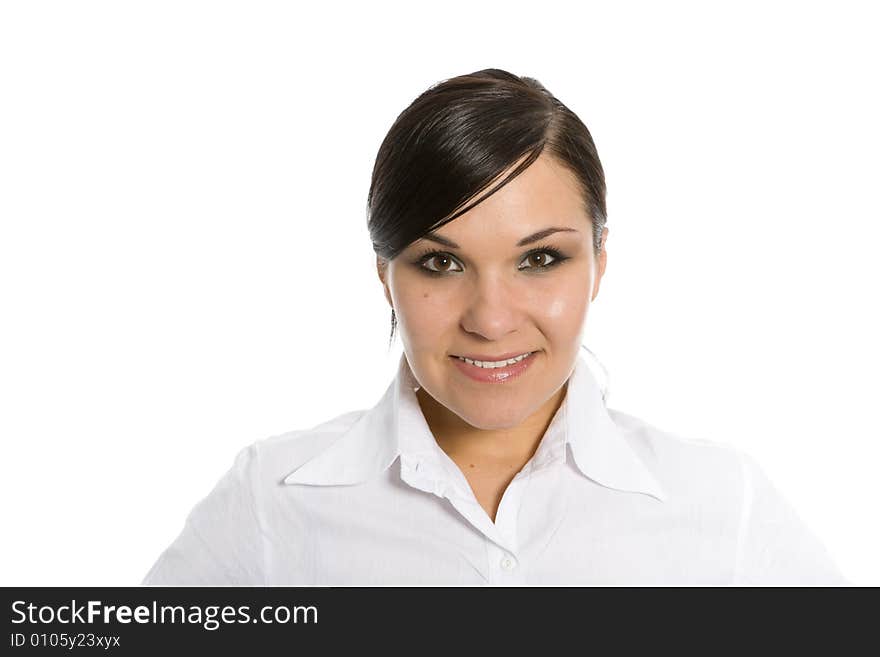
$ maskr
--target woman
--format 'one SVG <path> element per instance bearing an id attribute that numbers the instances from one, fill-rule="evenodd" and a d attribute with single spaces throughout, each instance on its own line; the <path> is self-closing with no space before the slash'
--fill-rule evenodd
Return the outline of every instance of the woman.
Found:
<path id="1" fill-rule="evenodd" d="M 381 283 L 391 310 L 391 340 L 399 326 L 404 351 L 397 375 L 375 408 L 345 414 L 311 429 L 282 434 L 248 446 L 213 491 L 192 510 L 179 537 L 161 556 L 144 581 L 149 584 L 435 585 L 736 584 L 846 584 L 825 550 L 749 456 L 729 446 L 679 438 L 605 406 L 602 392 L 580 351 L 589 305 L 596 299 L 608 257 L 604 174 L 589 130 L 536 80 L 491 69 L 447 80 L 427 90 L 398 117 L 379 149 L 369 194 L 369 227 Z"/>

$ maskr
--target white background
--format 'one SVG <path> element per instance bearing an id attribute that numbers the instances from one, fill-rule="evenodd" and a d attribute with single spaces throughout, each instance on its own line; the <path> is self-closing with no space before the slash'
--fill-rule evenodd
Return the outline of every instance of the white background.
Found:
<path id="1" fill-rule="evenodd" d="M 4 2 L 0 7 L 0 421 L 1 585 L 136 585 L 245 444 L 375 404 L 390 380 L 401 348 L 387 349 L 390 310 L 382 294 L 366 229 L 366 197 L 376 150 L 395 117 L 419 94 L 436 81 L 492 66 L 537 78 L 583 119 L 594 136 L 608 179 L 609 268 L 588 322 L 587 343 L 611 373 L 609 405 L 683 436 L 734 444 L 756 457 L 854 583 L 880 585 L 878 510 L 878 292 L 878 25 L 867 2 L 652 3 L 452 2 L 401 5 L 240 2 Z"/>

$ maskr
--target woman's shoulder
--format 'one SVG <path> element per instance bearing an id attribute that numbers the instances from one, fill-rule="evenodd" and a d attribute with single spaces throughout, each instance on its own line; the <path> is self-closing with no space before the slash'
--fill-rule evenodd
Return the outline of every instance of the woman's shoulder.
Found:
<path id="1" fill-rule="evenodd" d="M 318 455 L 346 433 L 367 412 L 366 408 L 346 412 L 308 428 L 291 430 L 256 440 L 245 448 L 260 464 L 263 478 L 281 477 Z"/>
<path id="2" fill-rule="evenodd" d="M 776 487 L 761 464 L 748 452 L 736 445 L 712 439 L 687 437 L 661 429 L 635 416 L 609 409 L 609 414 L 629 445 L 653 471 L 669 495 L 671 513 L 697 518 L 702 532 L 714 527 L 717 532 L 736 537 L 735 582 L 762 585 L 851 585 L 841 574 L 824 545 L 795 509 L 786 495 Z"/>
<path id="3" fill-rule="evenodd" d="M 653 450 L 686 452 L 698 457 L 715 454 L 725 457 L 738 457 L 742 450 L 733 444 L 712 438 L 698 438 L 662 428 L 641 418 L 619 410 L 609 408 L 608 412 L 615 424 L 623 433 L 629 442 L 642 445 Z"/>
<path id="4" fill-rule="evenodd" d="M 726 488 L 733 495 L 739 492 L 743 481 L 743 469 L 748 459 L 747 454 L 738 446 L 717 439 L 688 436 L 662 428 L 636 416 L 614 409 L 608 409 L 608 413 L 628 444 L 658 477 L 666 487 L 687 490 L 692 494 L 701 489 L 718 493 L 719 487 Z"/>
<path id="5" fill-rule="evenodd" d="M 258 440 L 254 444 L 262 450 L 275 450 L 298 445 L 312 438 L 320 437 L 327 441 L 339 436 L 353 426 L 362 415 L 368 411 L 364 409 L 346 412 L 308 428 L 290 430 L 279 434 L 275 434 Z"/>

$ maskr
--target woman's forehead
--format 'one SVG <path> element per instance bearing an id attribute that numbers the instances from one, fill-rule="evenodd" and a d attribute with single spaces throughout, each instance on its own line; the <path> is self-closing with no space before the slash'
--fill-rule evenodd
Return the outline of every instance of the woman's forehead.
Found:
<path id="1" fill-rule="evenodd" d="M 515 243 L 539 231 L 554 227 L 566 228 L 582 231 L 589 219 L 584 198 L 575 176 L 565 167 L 546 156 L 542 155 L 520 174 L 465 213 L 430 233 L 454 242 L 478 238 L 488 233 Z"/>

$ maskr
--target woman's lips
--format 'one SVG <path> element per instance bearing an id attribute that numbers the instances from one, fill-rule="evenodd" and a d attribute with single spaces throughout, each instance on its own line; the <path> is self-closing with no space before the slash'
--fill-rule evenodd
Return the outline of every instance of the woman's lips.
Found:
<path id="1" fill-rule="evenodd" d="M 455 356 L 450 356 L 458 370 L 471 379 L 483 383 L 500 383 L 507 382 L 520 376 L 527 371 L 539 352 L 534 352 L 518 362 L 499 368 L 483 368 L 466 362 Z M 515 357 L 521 354 L 514 354 L 508 357 Z M 499 358 L 496 360 L 503 360 L 503 358 Z"/>
<path id="2" fill-rule="evenodd" d="M 467 358 L 471 360 L 485 362 L 495 362 L 518 357 L 531 352 L 528 350 L 521 350 L 523 351 L 511 352 L 504 354 L 493 356 L 482 354 L 454 354 L 454 356 Z"/>

